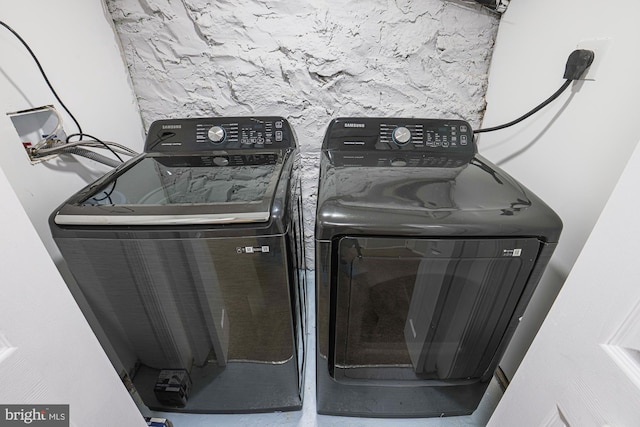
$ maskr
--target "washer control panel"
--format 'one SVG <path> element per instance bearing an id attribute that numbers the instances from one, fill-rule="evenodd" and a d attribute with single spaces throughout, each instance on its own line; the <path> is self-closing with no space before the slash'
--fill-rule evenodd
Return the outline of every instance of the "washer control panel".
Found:
<path id="1" fill-rule="evenodd" d="M 399 118 L 339 118 L 332 121 L 327 130 L 322 148 L 334 150 L 361 151 L 416 151 L 434 153 L 461 154 L 475 154 L 477 150 L 473 137 L 471 126 L 463 120 Z"/>
<path id="2" fill-rule="evenodd" d="M 289 124 L 285 118 L 273 116 L 265 117 L 233 117 L 193 118 L 169 120 L 160 120 L 153 123 L 149 129 L 145 145 L 145 152 L 186 152 L 205 151 L 223 149 L 282 149 L 296 147 L 296 142 Z"/>

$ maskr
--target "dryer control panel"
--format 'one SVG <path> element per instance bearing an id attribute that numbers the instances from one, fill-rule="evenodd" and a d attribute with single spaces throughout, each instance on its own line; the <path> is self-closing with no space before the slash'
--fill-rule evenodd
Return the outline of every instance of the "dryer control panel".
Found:
<path id="1" fill-rule="evenodd" d="M 355 167 L 359 166 L 376 167 L 419 167 L 442 168 L 461 168 L 472 160 L 477 151 L 471 127 L 467 122 L 460 120 L 400 118 L 339 118 L 332 121 L 327 130 L 323 144 L 323 150 L 335 166 Z"/>
<path id="2" fill-rule="evenodd" d="M 323 148 L 331 150 L 366 151 L 413 151 L 448 154 L 475 154 L 477 150 L 474 140 L 471 126 L 463 120 L 400 118 L 338 118 L 331 122 L 324 139 Z"/>
<path id="3" fill-rule="evenodd" d="M 183 153 L 201 151 L 240 149 L 281 149 L 292 148 L 296 146 L 296 142 L 290 126 L 285 118 L 273 116 L 264 117 L 227 117 L 195 118 L 160 120 L 153 123 L 149 129 L 145 145 L 145 152 L 178 152 Z"/>

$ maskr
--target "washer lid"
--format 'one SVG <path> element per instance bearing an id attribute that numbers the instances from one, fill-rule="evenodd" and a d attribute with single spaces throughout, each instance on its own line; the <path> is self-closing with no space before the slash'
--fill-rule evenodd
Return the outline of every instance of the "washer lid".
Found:
<path id="1" fill-rule="evenodd" d="M 282 157 L 280 152 L 247 152 L 237 153 L 221 151 L 188 155 L 145 154 L 131 161 L 80 192 L 66 203 L 55 216 L 55 223 L 62 225 L 158 225 L 219 224 L 265 222 L 269 220 L 272 200 L 282 168 Z"/>

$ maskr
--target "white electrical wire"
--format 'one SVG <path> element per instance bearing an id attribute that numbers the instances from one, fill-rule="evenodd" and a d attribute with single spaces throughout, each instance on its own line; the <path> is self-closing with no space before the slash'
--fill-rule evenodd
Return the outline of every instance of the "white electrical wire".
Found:
<path id="1" fill-rule="evenodd" d="M 40 149 L 36 149 L 34 154 L 41 154 L 43 155 L 52 154 L 56 152 L 64 150 L 65 148 L 69 148 L 77 146 L 86 146 L 88 147 L 105 149 L 104 145 L 98 142 L 94 141 L 77 141 L 75 142 L 63 143 L 54 145 L 49 148 Z M 110 146 L 116 147 L 116 151 L 120 153 L 129 155 L 133 156 L 138 154 L 137 152 L 121 144 L 115 142 L 107 141 L 102 141 L 106 144 Z"/>

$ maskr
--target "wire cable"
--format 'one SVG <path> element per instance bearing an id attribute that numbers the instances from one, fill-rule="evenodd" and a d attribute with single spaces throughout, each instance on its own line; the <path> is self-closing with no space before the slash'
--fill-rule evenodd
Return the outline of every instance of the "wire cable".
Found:
<path id="1" fill-rule="evenodd" d="M 524 120 L 539 111 L 546 106 L 556 99 L 569 87 L 573 80 L 566 80 L 560 88 L 552 95 L 544 101 L 534 108 L 525 114 L 518 118 L 510 122 L 500 125 L 492 127 L 473 130 L 473 133 L 480 133 L 494 131 L 506 128 L 514 125 Z"/>
<path id="2" fill-rule="evenodd" d="M 91 150 L 89 150 L 79 147 L 70 147 L 62 151 L 70 154 L 74 154 L 80 156 L 96 161 L 115 168 L 119 166 L 123 163 L 97 153 Z"/>
<path id="3" fill-rule="evenodd" d="M 101 144 L 111 152 L 120 162 L 124 162 L 124 160 L 107 144 L 101 140 L 89 134 L 84 133 L 80 132 L 81 133 L 77 133 L 71 134 L 67 137 L 65 143 L 69 143 L 71 138 L 74 137 L 78 136 L 82 141 L 82 137 L 85 136 L 92 139 L 97 142 Z"/>
<path id="4" fill-rule="evenodd" d="M 52 144 L 45 148 L 40 148 L 33 151 L 36 151 L 38 155 L 46 155 L 53 154 L 62 150 L 65 148 L 70 148 L 76 146 L 105 149 L 104 144 L 109 145 L 116 152 L 130 156 L 135 156 L 139 154 L 135 151 L 123 145 L 109 141 L 103 141 L 103 143 L 99 143 L 96 141 L 77 141 L 66 143 L 62 142 L 58 144 Z"/>
<path id="5" fill-rule="evenodd" d="M 111 189 L 107 191 L 106 189 L 101 192 L 105 195 L 101 198 L 97 198 L 97 195 L 91 198 L 91 200 L 93 200 L 97 202 L 102 202 L 100 201 L 108 200 L 109 204 L 113 204 L 111 197 L 115 189 L 117 182 L 117 178 L 113 180 L 112 184 Z"/>
<path id="6" fill-rule="evenodd" d="M 71 137 L 78 137 L 81 142 L 85 136 L 91 139 L 110 151 L 120 162 L 125 162 L 110 145 L 118 146 L 120 152 L 125 151 L 123 154 L 136 155 L 136 152 L 116 143 L 107 143 L 91 135 L 84 133 L 78 121 L 61 99 L 54 88 L 44 70 L 39 60 L 27 42 L 12 28 L 7 24 L 0 20 L 0 26 L 4 27 L 17 38 L 26 49 L 36 64 L 45 82 L 57 101 L 71 118 L 77 127 L 78 132 L 67 136 L 65 143 L 70 145 L 55 146 L 51 144 L 54 140 L 50 138 L 46 138 L 36 144 L 33 150 L 34 157 L 48 153 L 63 151 L 80 155 L 85 157 L 92 158 L 89 154 L 89 150 L 79 147 L 83 145 L 90 146 L 92 144 L 83 144 L 70 143 Z M 51 108 L 58 117 L 58 123 L 53 133 L 58 133 L 62 127 L 62 119 L 59 114 L 55 109 Z M 107 159 L 109 161 L 98 160 L 109 165 L 111 161 Z M 98 157 L 102 158 L 104 156 L 93 153 Z M 49 148 L 44 148 L 49 144 Z"/>
<path id="7" fill-rule="evenodd" d="M 56 99 L 63 108 L 71 118 L 77 127 L 80 134 L 83 134 L 82 128 L 77 120 L 58 95 L 48 78 L 40 62 L 30 47 L 22 37 L 12 28 L 8 25 L 2 21 L 0 21 L 0 26 L 2 26 L 10 32 L 19 40 L 29 53 L 35 62 L 39 70 L 47 85 Z"/>
<path id="8" fill-rule="evenodd" d="M 493 127 L 473 130 L 473 134 L 493 131 L 503 129 L 514 125 L 520 122 L 534 114 L 546 106 L 560 96 L 570 85 L 573 81 L 581 78 L 594 61 L 595 55 L 594 51 L 583 49 L 577 49 L 570 54 L 567 60 L 563 77 L 566 80 L 558 90 L 548 98 L 529 112 L 518 118 L 508 123 Z"/>

